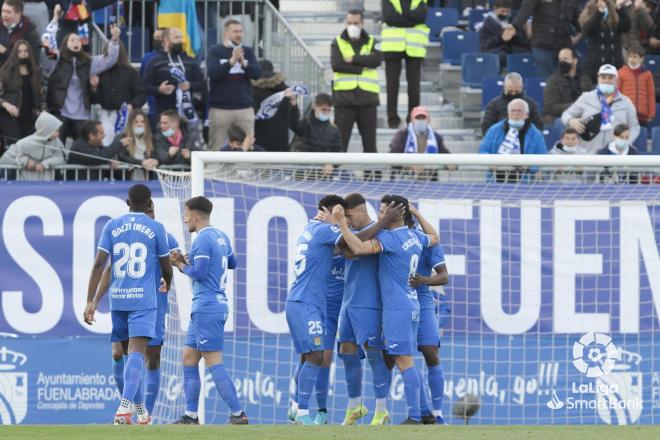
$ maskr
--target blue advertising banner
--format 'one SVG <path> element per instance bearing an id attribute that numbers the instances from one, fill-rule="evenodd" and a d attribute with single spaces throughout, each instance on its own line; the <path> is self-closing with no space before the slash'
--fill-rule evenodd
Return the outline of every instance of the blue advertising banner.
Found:
<path id="1" fill-rule="evenodd" d="M 518 185 L 429 183 L 442 198 L 413 198 L 426 218 L 439 228 L 451 278 L 446 290 L 453 313 L 443 332 L 441 356 L 445 373 L 445 414 L 450 413 L 453 403 L 467 395 L 476 395 L 482 404 L 471 424 L 658 423 L 660 400 L 660 357 L 655 352 L 660 296 L 660 208 L 653 188 L 645 185 Z M 82 323 L 88 279 L 99 233 L 106 219 L 126 212 L 125 197 L 131 183 L 49 183 L 0 183 L 2 234 L 0 242 L 0 333 L 18 337 L 0 337 L 0 415 L 3 423 L 108 423 L 118 402 L 110 369 L 108 304 L 101 305 L 94 327 Z M 225 231 L 233 242 L 239 265 L 229 279 L 228 295 L 234 311 L 227 323 L 227 364 L 252 423 L 285 423 L 291 370 L 295 358 L 283 313 L 297 236 L 314 213 L 320 192 L 216 182 L 207 193 L 215 204 L 212 223 Z M 178 351 L 172 350 L 164 361 L 159 421 L 171 420 L 180 415 L 182 398 Z M 152 184 L 158 218 L 181 244 L 186 242 L 179 201 L 164 198 L 158 183 Z M 189 281 L 177 274 L 172 301 L 177 304 L 176 318 L 168 321 L 168 332 L 181 336 L 188 326 L 191 296 Z M 339 423 L 347 402 L 341 362 L 332 369 L 331 418 Z M 207 377 L 207 421 L 224 424 L 227 411 Z M 405 412 L 402 385 L 397 375 L 390 393 L 393 414 L 399 417 Z M 404 183 L 374 184 L 369 193 L 411 193 L 411 187 Z M 346 193 L 366 186 L 334 185 L 326 184 L 326 192 Z M 373 407 L 368 369 L 365 365 L 365 397 Z M 370 199 L 373 215 L 378 207 L 377 199 Z"/>

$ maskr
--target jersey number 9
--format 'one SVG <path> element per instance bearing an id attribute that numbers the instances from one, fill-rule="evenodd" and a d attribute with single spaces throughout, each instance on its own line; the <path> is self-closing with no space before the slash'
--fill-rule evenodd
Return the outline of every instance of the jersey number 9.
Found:
<path id="1" fill-rule="evenodd" d="M 122 242 L 114 244 L 113 251 L 113 255 L 119 256 L 113 266 L 114 277 L 121 278 L 127 275 L 132 278 L 142 278 L 146 272 L 146 261 L 148 252 L 146 246 L 142 243 L 138 242 L 130 244 Z"/>

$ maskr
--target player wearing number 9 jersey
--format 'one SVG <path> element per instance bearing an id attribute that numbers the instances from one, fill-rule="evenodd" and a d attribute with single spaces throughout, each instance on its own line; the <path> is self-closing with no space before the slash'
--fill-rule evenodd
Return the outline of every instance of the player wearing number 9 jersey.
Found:
<path id="1" fill-rule="evenodd" d="M 435 245 L 438 241 L 437 233 L 430 231 L 426 233 L 408 228 L 404 222 L 404 218 L 409 218 L 410 213 L 408 200 L 400 196 L 388 195 L 381 199 L 381 214 L 389 203 L 403 204 L 405 208 L 404 217 L 389 224 L 388 229 L 380 231 L 373 240 L 361 241 L 348 227 L 343 211 L 336 207 L 333 213 L 339 223 L 343 237 L 353 253 L 357 256 L 375 254 L 379 254 L 379 280 L 383 310 L 383 329 L 387 353 L 393 357 L 402 374 L 408 410 L 408 419 L 403 423 L 410 424 L 421 424 L 420 403 L 420 379 L 418 371 L 414 366 L 413 356 L 417 349 L 417 332 L 420 308 L 416 290 L 409 285 L 409 277 L 416 272 L 423 249 Z"/>
<path id="2" fill-rule="evenodd" d="M 198 365 L 202 357 L 219 393 L 230 409 L 229 423 L 240 425 L 248 424 L 248 420 L 239 403 L 236 390 L 233 382 L 224 368 L 222 352 L 224 347 L 224 328 L 229 312 L 226 291 L 228 270 L 236 267 L 236 260 L 229 239 L 225 233 L 210 225 L 210 217 L 213 207 L 211 201 L 202 196 L 192 198 L 185 203 L 184 220 L 190 232 L 197 232 L 187 262 L 180 254 L 172 259 L 178 269 L 193 280 L 193 295 L 191 319 L 183 352 L 184 376 L 184 392 L 186 403 L 186 413 L 176 422 L 180 424 L 193 424 L 198 423 L 197 413 L 200 389 L 200 379 Z"/>
<path id="3" fill-rule="evenodd" d="M 293 396 L 291 417 L 296 424 L 309 425 L 314 423 L 309 414 L 309 400 L 321 366 L 323 362 L 324 334 L 326 315 L 326 302 L 327 286 L 333 262 L 334 249 L 341 236 L 338 228 L 315 218 L 309 222 L 297 241 L 297 252 L 294 268 L 295 279 L 290 289 L 286 304 L 286 317 L 291 336 L 297 353 L 301 354 L 301 361 L 294 374 L 294 380 L 297 384 L 297 396 Z M 337 205 L 343 206 L 346 202 L 338 195 L 327 195 L 318 204 L 319 214 L 325 210 L 330 210 Z"/>
<path id="4" fill-rule="evenodd" d="M 134 404 L 138 415 L 138 423 L 144 424 L 149 423 L 149 417 L 143 402 L 144 353 L 149 339 L 154 336 L 157 313 L 157 302 L 158 288 L 155 281 L 159 267 L 168 290 L 172 280 L 172 270 L 166 233 L 163 225 L 147 216 L 146 212 L 152 207 L 151 192 L 147 186 L 139 184 L 130 188 L 128 197 L 129 213 L 108 221 L 102 231 L 88 289 L 88 303 L 85 313 L 85 320 L 89 323 L 93 322 L 95 307 L 93 301 L 107 258 L 111 256 L 112 280 L 110 286 L 110 307 L 112 319 L 113 340 L 129 340 L 128 357 L 124 370 L 124 387 L 120 406 L 115 415 L 115 424 L 131 424 L 131 405 Z"/>

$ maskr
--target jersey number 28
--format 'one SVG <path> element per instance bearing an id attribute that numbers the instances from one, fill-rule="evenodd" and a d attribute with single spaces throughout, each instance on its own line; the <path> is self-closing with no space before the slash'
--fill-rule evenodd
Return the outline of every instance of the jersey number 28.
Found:
<path id="1" fill-rule="evenodd" d="M 113 270 L 115 277 L 120 278 L 127 275 L 132 278 L 142 278 L 146 272 L 146 261 L 148 253 L 146 246 L 142 243 L 138 242 L 130 244 L 122 242 L 114 244 L 113 251 L 113 255 L 119 256 L 113 266 Z"/>

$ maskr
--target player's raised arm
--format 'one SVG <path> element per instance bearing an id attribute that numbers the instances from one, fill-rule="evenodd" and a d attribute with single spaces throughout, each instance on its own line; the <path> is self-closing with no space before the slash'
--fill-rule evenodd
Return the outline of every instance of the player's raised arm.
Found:
<path id="1" fill-rule="evenodd" d="M 422 216 L 418 209 L 417 209 L 411 204 L 409 208 L 412 215 L 416 217 L 422 228 L 423 232 L 429 236 L 430 240 L 429 247 L 436 245 L 439 241 L 439 236 L 437 232 L 433 226 Z"/>
<path id="2" fill-rule="evenodd" d="M 336 205 L 333 209 L 332 216 L 336 219 L 344 240 L 349 248 L 356 256 L 376 254 L 382 251 L 382 249 L 379 241 L 374 239 L 363 241 L 351 231 L 347 224 L 343 207 L 340 205 Z"/>

